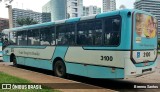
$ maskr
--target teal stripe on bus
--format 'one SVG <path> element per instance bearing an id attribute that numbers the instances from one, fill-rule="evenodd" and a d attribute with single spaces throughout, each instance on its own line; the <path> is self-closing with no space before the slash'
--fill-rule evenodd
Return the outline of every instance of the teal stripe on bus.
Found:
<path id="1" fill-rule="evenodd" d="M 16 57 L 17 61 L 18 64 L 27 65 L 25 66 L 30 66 L 43 69 L 52 70 L 52 62 L 49 60 L 36 59 L 32 58 L 18 57 Z"/>
<path id="2" fill-rule="evenodd" d="M 66 23 L 76 22 L 80 20 L 80 18 L 73 18 L 66 20 Z"/>
<path id="3" fill-rule="evenodd" d="M 77 64 L 73 63 L 68 63 L 67 61 L 66 65 L 67 69 L 67 73 L 72 74 L 81 75 L 79 76 L 84 76 L 92 78 L 124 78 L 124 69 L 117 68 L 116 67 L 114 72 L 111 67 L 96 66 L 92 65 Z"/>
<path id="4" fill-rule="evenodd" d="M 119 11 L 113 11 L 109 12 L 103 13 L 97 15 L 96 18 L 101 18 L 110 16 L 119 15 Z"/>
<path id="5" fill-rule="evenodd" d="M 10 56 L 4 55 L 3 57 L 3 61 L 8 62 L 10 62 Z"/>
<path id="6" fill-rule="evenodd" d="M 52 58 L 53 61 L 56 57 L 59 57 L 64 60 L 66 54 L 69 47 L 70 46 L 56 46 L 53 57 Z"/>
<path id="7" fill-rule="evenodd" d="M 0 54 L 3 54 L 3 51 L 0 51 Z"/>
<path id="8" fill-rule="evenodd" d="M 29 48 L 40 49 L 44 49 L 48 46 L 16 46 L 12 45 L 14 46 L 9 46 L 6 48 Z"/>
<path id="9" fill-rule="evenodd" d="M 47 22 L 45 23 L 37 24 L 26 26 L 14 28 L 10 29 L 6 29 L 6 30 L 13 31 L 18 31 L 31 29 L 36 28 L 46 27 L 51 26 L 55 24 L 54 22 Z"/>

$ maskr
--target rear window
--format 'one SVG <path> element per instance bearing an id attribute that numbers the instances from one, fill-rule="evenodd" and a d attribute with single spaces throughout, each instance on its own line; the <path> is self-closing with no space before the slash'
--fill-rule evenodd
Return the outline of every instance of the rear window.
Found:
<path id="1" fill-rule="evenodd" d="M 152 16 L 140 13 L 137 13 L 136 16 L 136 32 L 138 36 L 143 37 L 150 38 L 154 38 L 156 36 L 158 25 L 158 21 L 153 17 Z"/>

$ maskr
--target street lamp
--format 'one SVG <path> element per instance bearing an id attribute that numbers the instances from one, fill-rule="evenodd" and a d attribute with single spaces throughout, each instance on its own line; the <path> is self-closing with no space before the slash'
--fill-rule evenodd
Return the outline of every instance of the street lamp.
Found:
<path id="1" fill-rule="evenodd" d="M 9 21 L 9 28 L 13 28 L 13 22 L 12 17 L 13 19 L 12 14 L 12 7 L 11 2 L 12 4 L 13 0 L 6 0 L 4 1 L 5 3 L 5 7 L 8 8 Z"/>

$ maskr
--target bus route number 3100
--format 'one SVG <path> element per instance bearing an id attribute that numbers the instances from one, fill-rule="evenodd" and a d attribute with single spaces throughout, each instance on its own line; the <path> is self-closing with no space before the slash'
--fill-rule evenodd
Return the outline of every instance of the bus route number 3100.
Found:
<path id="1" fill-rule="evenodd" d="M 113 56 L 101 56 L 101 61 L 113 61 Z"/>

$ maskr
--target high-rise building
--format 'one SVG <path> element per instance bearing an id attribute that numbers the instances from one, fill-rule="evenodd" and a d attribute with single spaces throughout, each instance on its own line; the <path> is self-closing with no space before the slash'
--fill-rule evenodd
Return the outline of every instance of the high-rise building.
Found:
<path id="1" fill-rule="evenodd" d="M 51 21 L 61 20 L 63 19 L 75 17 L 79 17 L 83 15 L 83 0 L 51 0 L 45 4 L 42 8 L 42 13 L 47 13 L 49 14 L 50 12 L 51 16 Z M 49 15 L 48 16 L 49 18 Z"/>
<path id="2" fill-rule="evenodd" d="M 89 6 L 87 7 L 83 6 L 83 16 L 87 16 L 95 14 L 101 13 L 101 8 L 99 8 L 96 6 Z"/>
<path id="3" fill-rule="evenodd" d="M 42 14 L 43 12 L 46 13 L 51 13 L 51 0 L 49 1 L 44 5 L 42 7 Z"/>
<path id="4" fill-rule="evenodd" d="M 67 0 L 67 18 L 77 17 L 81 17 L 83 14 L 83 0 Z"/>
<path id="5" fill-rule="evenodd" d="M 137 9 L 152 13 L 154 16 L 155 14 L 155 16 L 158 20 L 158 30 L 160 34 L 160 0 L 136 0 L 136 2 L 134 4 L 135 9 Z"/>
<path id="6" fill-rule="evenodd" d="M 51 22 L 51 13 L 42 13 L 42 23 L 47 22 Z"/>
<path id="7" fill-rule="evenodd" d="M 1 18 L 0 19 L 0 32 L 4 29 L 8 29 L 9 27 L 9 19 Z"/>
<path id="8" fill-rule="evenodd" d="M 12 15 L 13 27 L 17 27 L 21 26 L 17 24 L 17 19 L 22 18 L 26 18 L 27 17 L 31 18 L 39 23 L 43 22 L 42 21 L 42 13 L 36 12 L 31 10 L 27 10 L 15 8 L 13 8 L 12 11 Z"/>
<path id="9" fill-rule="evenodd" d="M 51 0 L 45 4 L 42 8 L 42 14 L 43 12 L 45 16 L 49 18 L 50 15 L 51 17 L 51 21 L 62 20 L 62 19 L 66 19 L 67 14 L 66 11 L 67 13 L 66 7 L 67 9 L 67 1 L 65 0 Z M 45 13 L 47 14 L 49 15 L 45 15 Z"/>
<path id="10" fill-rule="evenodd" d="M 103 2 L 103 12 L 113 11 L 116 10 L 116 0 L 103 0 L 102 4 Z"/>
<path id="11" fill-rule="evenodd" d="M 51 22 L 51 1 L 50 1 L 46 3 L 42 8 L 42 22 Z"/>

